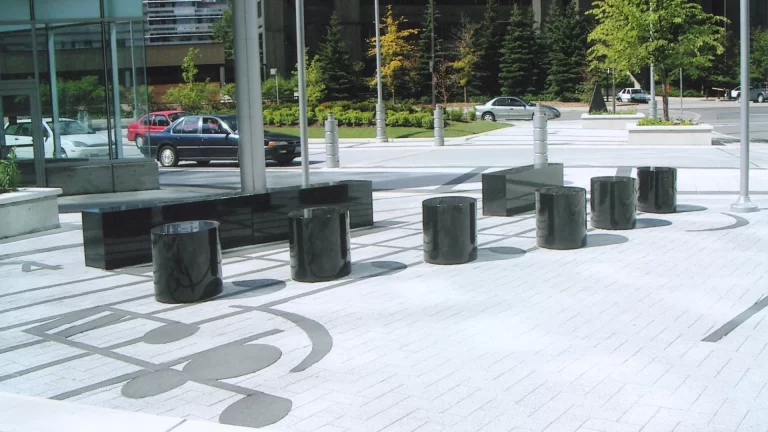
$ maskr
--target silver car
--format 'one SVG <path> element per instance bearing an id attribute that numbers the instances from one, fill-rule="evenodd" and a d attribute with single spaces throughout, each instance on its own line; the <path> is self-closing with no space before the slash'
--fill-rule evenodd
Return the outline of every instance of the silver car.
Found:
<path id="1" fill-rule="evenodd" d="M 490 101 L 483 105 L 479 105 L 475 107 L 477 117 L 483 120 L 489 121 L 504 120 L 532 120 L 535 111 L 536 105 L 521 98 L 515 97 L 499 97 Z M 548 119 L 553 119 L 561 117 L 560 111 L 553 107 L 546 105 L 541 105 Z"/>

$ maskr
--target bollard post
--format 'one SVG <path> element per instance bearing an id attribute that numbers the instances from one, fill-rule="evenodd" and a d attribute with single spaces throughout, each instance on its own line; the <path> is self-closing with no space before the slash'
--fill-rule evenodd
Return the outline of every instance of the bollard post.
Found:
<path id="1" fill-rule="evenodd" d="M 548 145 L 547 141 L 548 137 L 547 126 L 547 116 L 539 104 L 537 104 L 533 118 L 534 128 L 534 168 L 540 168 L 547 167 L 548 163 Z"/>
<path id="2" fill-rule="evenodd" d="M 338 131 L 337 122 L 334 118 L 333 114 L 329 113 L 325 124 L 326 159 L 326 168 L 339 168 L 339 152 Z"/>
<path id="3" fill-rule="evenodd" d="M 434 146 L 444 146 L 444 126 L 445 126 L 443 109 L 440 105 L 436 105 L 434 112 Z"/>

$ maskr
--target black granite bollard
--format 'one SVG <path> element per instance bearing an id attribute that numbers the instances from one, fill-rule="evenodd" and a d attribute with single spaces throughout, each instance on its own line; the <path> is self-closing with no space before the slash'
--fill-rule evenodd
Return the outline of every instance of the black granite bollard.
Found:
<path id="1" fill-rule="evenodd" d="M 638 211 L 653 213 L 672 213 L 676 212 L 676 201 L 677 185 L 676 187 L 677 172 L 676 168 L 662 167 L 637 167 L 637 174 L 638 181 L 637 206 Z"/>
<path id="2" fill-rule="evenodd" d="M 334 280 L 349 275 L 351 271 L 350 232 L 349 211 L 343 208 L 331 207 L 316 207 L 292 212 L 288 215 L 289 221 L 289 236 L 291 271 L 292 279 L 301 282 L 318 282 Z"/>
<path id="3" fill-rule="evenodd" d="M 536 193 L 536 224 L 537 246 L 548 249 L 577 249 L 585 246 L 587 237 L 586 208 L 586 189 L 575 187 L 554 186 L 538 189 Z"/>
<path id="4" fill-rule="evenodd" d="M 214 221 L 188 221 L 161 225 L 151 230 L 152 256 L 154 271 L 154 280 L 155 300 L 164 303 L 192 303 L 212 298 L 222 292 L 222 273 L 221 250 L 219 235 L 219 223 Z"/>
<path id="5" fill-rule="evenodd" d="M 469 197 L 455 196 L 453 197 L 441 197 L 428 199 L 422 202 L 423 218 L 423 240 L 424 262 L 443 265 L 460 264 L 472 261 L 477 258 L 477 208 L 476 199 Z"/>
<path id="6" fill-rule="evenodd" d="M 636 181 L 633 177 L 615 176 L 591 178 L 591 197 L 590 201 L 591 217 L 591 225 L 596 228 L 612 230 L 621 230 L 634 229 L 636 225 Z"/>

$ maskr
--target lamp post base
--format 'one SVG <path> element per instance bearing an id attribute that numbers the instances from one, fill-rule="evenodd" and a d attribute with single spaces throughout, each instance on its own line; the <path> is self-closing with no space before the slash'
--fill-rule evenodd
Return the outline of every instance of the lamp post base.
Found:
<path id="1" fill-rule="evenodd" d="M 756 212 L 760 210 L 758 206 L 752 202 L 749 196 L 740 196 L 735 203 L 731 204 L 731 211 L 741 213 L 745 213 Z"/>

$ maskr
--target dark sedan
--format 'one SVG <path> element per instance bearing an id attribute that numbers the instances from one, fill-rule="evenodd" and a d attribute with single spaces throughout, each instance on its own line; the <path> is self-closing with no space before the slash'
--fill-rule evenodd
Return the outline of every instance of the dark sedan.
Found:
<path id="1" fill-rule="evenodd" d="M 148 151 L 150 156 L 157 159 L 163 167 L 177 166 L 180 161 L 194 161 L 200 165 L 206 165 L 213 161 L 238 161 L 239 140 L 236 116 L 193 115 L 178 119 L 162 132 L 150 134 L 149 149 L 145 146 L 141 151 L 146 155 Z M 265 158 L 276 162 L 281 165 L 288 165 L 302 153 L 299 138 L 294 136 L 274 133 L 265 131 L 264 140 Z"/>

